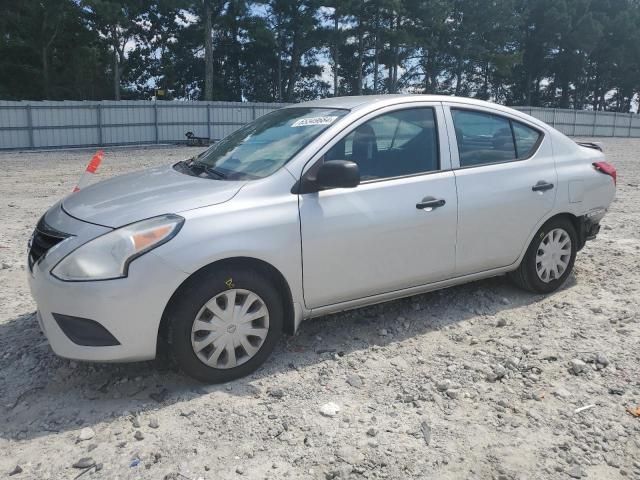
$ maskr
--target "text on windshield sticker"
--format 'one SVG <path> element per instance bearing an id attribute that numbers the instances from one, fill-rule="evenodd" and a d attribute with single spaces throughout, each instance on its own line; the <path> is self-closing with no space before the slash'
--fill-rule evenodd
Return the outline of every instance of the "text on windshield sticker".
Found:
<path id="1" fill-rule="evenodd" d="M 338 117 L 336 116 L 324 116 L 320 117 L 313 117 L 300 119 L 294 122 L 291 126 L 294 127 L 299 127 L 315 125 L 328 125 L 334 122 Z"/>

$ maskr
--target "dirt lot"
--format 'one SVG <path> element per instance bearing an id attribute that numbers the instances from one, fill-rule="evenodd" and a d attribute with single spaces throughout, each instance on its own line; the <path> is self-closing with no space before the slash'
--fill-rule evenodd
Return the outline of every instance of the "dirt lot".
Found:
<path id="1" fill-rule="evenodd" d="M 204 386 L 170 372 L 158 362 L 126 365 L 79 364 L 55 357 L 37 326 L 24 268 L 27 240 L 42 211 L 71 190 L 92 152 L 0 153 L 0 364 L 0 475 L 19 479 L 126 478 L 165 479 L 290 478 L 331 479 L 335 478 L 596 479 L 640 478 L 640 421 L 625 410 L 640 403 L 640 140 L 606 140 L 607 155 L 619 170 L 618 195 L 599 237 L 578 255 L 574 274 L 562 290 L 548 297 L 525 294 L 498 278 L 303 323 L 299 335 L 283 339 L 266 366 L 250 377 L 226 385 Z M 184 148 L 108 149 L 101 177 L 188 157 L 200 150 Z M 331 401 L 341 409 L 335 416 L 322 416 L 320 408 Z M 73 468 L 80 460 L 88 469 Z"/>

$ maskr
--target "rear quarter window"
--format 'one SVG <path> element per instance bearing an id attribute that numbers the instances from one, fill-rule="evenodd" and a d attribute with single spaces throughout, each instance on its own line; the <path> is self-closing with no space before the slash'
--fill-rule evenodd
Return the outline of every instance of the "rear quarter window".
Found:
<path id="1" fill-rule="evenodd" d="M 519 159 L 528 157 L 534 153 L 541 135 L 538 131 L 518 122 L 512 121 L 513 131 L 516 145 L 517 155 Z"/>

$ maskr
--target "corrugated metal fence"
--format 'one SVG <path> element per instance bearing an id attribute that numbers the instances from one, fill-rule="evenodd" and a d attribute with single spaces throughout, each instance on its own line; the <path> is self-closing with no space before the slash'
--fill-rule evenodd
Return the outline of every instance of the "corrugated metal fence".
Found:
<path id="1" fill-rule="evenodd" d="M 569 136 L 590 137 L 640 137 L 640 115 L 635 114 L 597 111 L 590 111 L 563 109 L 551 109 L 535 107 L 514 107 L 517 109 L 543 121 Z"/>
<path id="2" fill-rule="evenodd" d="M 185 142 L 185 132 L 191 131 L 196 136 L 216 140 L 222 138 L 246 123 L 284 105 L 277 103 L 151 101 L 64 101 L 18 102 L 0 101 L 0 149 L 18 149 L 168 143 Z"/>
<path id="3" fill-rule="evenodd" d="M 222 138 L 244 124 L 284 105 L 277 103 L 198 102 L 166 101 L 68 101 L 16 102 L 0 101 L 0 149 L 51 148 L 185 142 L 185 132 L 190 131 L 197 136 L 216 140 Z M 522 111 L 542 120 L 568 135 L 579 136 L 640 137 L 640 116 L 631 114 L 522 107 L 517 108 Z"/>

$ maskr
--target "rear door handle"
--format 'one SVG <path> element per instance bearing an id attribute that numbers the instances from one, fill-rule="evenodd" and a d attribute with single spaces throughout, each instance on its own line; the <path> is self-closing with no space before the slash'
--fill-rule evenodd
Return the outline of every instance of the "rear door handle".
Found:
<path id="1" fill-rule="evenodd" d="M 532 191 L 537 192 L 543 192 L 554 188 L 554 184 L 553 183 L 549 183 L 545 181 L 539 181 L 532 187 Z"/>
<path id="2" fill-rule="evenodd" d="M 429 209 L 433 209 L 441 207 L 447 203 L 444 199 L 436 199 L 433 197 L 425 197 L 422 201 L 416 204 L 416 208 L 420 210 Z"/>

